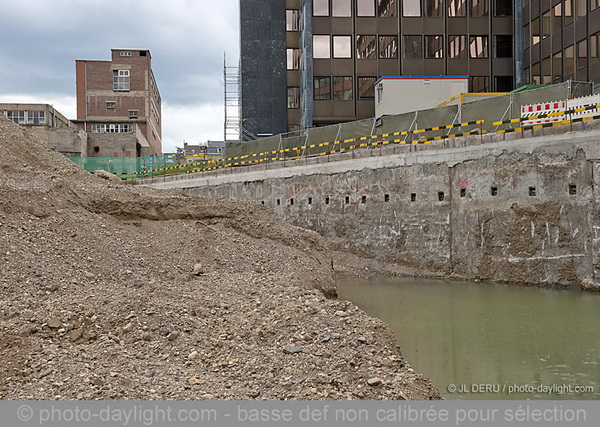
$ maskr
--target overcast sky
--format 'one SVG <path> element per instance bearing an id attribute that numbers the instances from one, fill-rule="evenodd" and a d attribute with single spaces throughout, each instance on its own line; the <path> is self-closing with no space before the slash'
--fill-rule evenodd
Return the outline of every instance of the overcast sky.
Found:
<path id="1" fill-rule="evenodd" d="M 76 118 L 75 82 L 75 59 L 110 60 L 110 48 L 148 48 L 152 55 L 152 66 L 162 98 L 163 134 L 163 152 L 174 152 L 176 146 L 182 146 L 184 141 L 194 143 L 223 139 L 223 56 L 226 51 L 229 65 L 237 65 L 239 54 L 239 33 L 238 0 L 0 0 L 0 102 L 30 103 L 50 103 L 68 118 Z"/>

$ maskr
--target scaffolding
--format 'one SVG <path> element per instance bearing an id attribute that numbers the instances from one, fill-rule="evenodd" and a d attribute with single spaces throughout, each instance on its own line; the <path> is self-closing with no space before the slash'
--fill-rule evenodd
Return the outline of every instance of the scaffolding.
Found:
<path id="1" fill-rule="evenodd" d="M 227 66 L 226 52 L 224 55 L 224 137 L 225 142 L 232 141 L 242 141 L 241 115 L 240 82 L 240 66 Z"/>

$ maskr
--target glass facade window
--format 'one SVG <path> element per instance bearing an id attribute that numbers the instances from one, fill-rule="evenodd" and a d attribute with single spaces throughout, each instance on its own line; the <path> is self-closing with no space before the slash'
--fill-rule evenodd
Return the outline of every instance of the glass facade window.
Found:
<path id="1" fill-rule="evenodd" d="M 300 14 L 300 10 L 286 10 L 286 31 L 299 31 Z"/>
<path id="2" fill-rule="evenodd" d="M 488 36 L 470 36 L 470 58 L 488 58 Z"/>
<path id="3" fill-rule="evenodd" d="M 131 133 L 133 130 L 133 126 L 129 124 L 92 124 L 92 133 Z"/>
<path id="4" fill-rule="evenodd" d="M 130 70 L 113 70 L 113 90 L 118 91 L 130 91 Z"/>
<path id="5" fill-rule="evenodd" d="M 498 92 L 509 92 L 513 90 L 513 80 L 512 76 L 496 76 L 495 79 L 495 90 Z"/>
<path id="6" fill-rule="evenodd" d="M 373 59 L 377 57 L 377 39 L 375 35 L 358 35 L 356 43 L 357 49 L 357 59 Z"/>
<path id="7" fill-rule="evenodd" d="M 353 100 L 353 78 L 344 76 L 345 77 L 333 77 L 333 100 Z"/>
<path id="8" fill-rule="evenodd" d="M 557 82 L 562 80 L 563 73 L 562 58 L 562 52 L 558 52 L 552 56 L 552 63 L 553 61 L 552 68 L 553 72 L 552 79 L 553 82 Z"/>
<path id="9" fill-rule="evenodd" d="M 531 31 L 531 27 L 529 24 L 525 24 L 523 28 L 523 48 L 526 49 L 530 47 L 531 36 L 530 31 Z"/>
<path id="10" fill-rule="evenodd" d="M 541 39 L 540 24 L 540 20 L 539 18 L 535 18 L 535 19 L 531 21 L 531 46 L 535 45 L 539 43 Z"/>
<path id="11" fill-rule="evenodd" d="M 565 73 L 566 75 L 573 74 L 575 70 L 574 57 L 574 46 L 572 45 L 568 47 L 567 47 L 564 52 L 565 59 L 564 64 Z"/>
<path id="12" fill-rule="evenodd" d="M 398 0 L 378 0 L 378 17 L 393 17 L 397 16 L 397 6 Z"/>
<path id="13" fill-rule="evenodd" d="M 510 35 L 496 35 L 495 38 L 495 58 L 511 58 L 513 55 L 513 37 Z"/>
<path id="14" fill-rule="evenodd" d="M 587 40 L 583 40 L 577 43 L 577 69 L 581 69 L 582 68 L 587 67 L 588 63 L 587 46 Z"/>
<path id="15" fill-rule="evenodd" d="M 333 58 L 352 58 L 352 47 L 351 36 L 333 36 Z"/>
<path id="16" fill-rule="evenodd" d="M 541 84 L 541 66 L 539 62 L 532 66 L 532 78 L 531 82 L 538 85 Z"/>
<path id="17" fill-rule="evenodd" d="M 329 0 L 312 0 L 313 12 L 313 16 L 329 16 Z"/>
<path id="18" fill-rule="evenodd" d="M 592 0 L 591 3 L 590 9 L 593 10 L 594 10 L 600 7 L 600 0 Z"/>
<path id="19" fill-rule="evenodd" d="M 357 16 L 362 17 L 372 17 L 376 16 L 375 11 L 375 0 L 356 0 L 356 12 Z"/>
<path id="20" fill-rule="evenodd" d="M 551 13 L 552 12 L 548 11 L 542 15 L 542 39 L 546 39 L 546 38 L 550 37 L 552 30 L 552 18 Z"/>
<path id="21" fill-rule="evenodd" d="M 394 58 L 398 57 L 398 36 L 379 36 L 379 58 L 385 59 Z"/>
<path id="22" fill-rule="evenodd" d="M 600 62 L 600 32 L 598 32 L 590 36 L 590 63 L 593 64 Z"/>
<path id="23" fill-rule="evenodd" d="M 474 76 L 469 78 L 469 92 L 485 92 L 489 91 L 489 76 Z"/>
<path id="24" fill-rule="evenodd" d="M 577 17 L 583 17 L 587 15 L 587 3 L 586 5 L 587 0 L 574 0 L 575 2 L 576 7 Z"/>
<path id="25" fill-rule="evenodd" d="M 375 94 L 375 90 L 374 86 L 376 81 L 376 77 L 357 77 L 357 87 L 358 99 L 374 99 Z"/>
<path id="26" fill-rule="evenodd" d="M 328 59 L 331 57 L 331 53 L 330 36 L 328 35 L 313 35 L 313 58 L 318 59 Z"/>
<path id="27" fill-rule="evenodd" d="M 449 36 L 449 58 L 467 58 L 467 35 L 457 35 L 455 36 Z"/>
<path id="28" fill-rule="evenodd" d="M 313 82 L 313 96 L 315 100 L 331 100 L 331 77 L 314 77 Z"/>
<path id="29" fill-rule="evenodd" d="M 448 17 L 466 17 L 467 5 L 467 0 L 448 0 Z"/>
<path id="30" fill-rule="evenodd" d="M 299 70 L 300 68 L 300 50 L 297 48 L 288 48 L 287 50 L 286 48 L 287 58 L 287 69 L 290 70 Z"/>
<path id="31" fill-rule="evenodd" d="M 560 3 L 553 7 L 553 24 L 552 24 L 554 33 L 555 32 L 560 31 L 562 27 L 562 4 Z"/>
<path id="32" fill-rule="evenodd" d="M 290 109 L 295 109 L 299 108 L 300 104 L 300 88 L 298 87 L 288 87 L 287 90 L 287 108 Z"/>
<path id="33" fill-rule="evenodd" d="M 471 8 L 470 15 L 473 17 L 483 17 L 488 16 L 489 10 L 489 0 L 471 0 Z"/>
<path id="34" fill-rule="evenodd" d="M 422 40 L 422 36 L 418 35 L 404 35 L 404 58 L 422 58 L 423 56 Z"/>
<path id="35" fill-rule="evenodd" d="M 7 111 L 7 115 L 8 119 L 13 121 L 14 123 L 19 124 L 25 124 L 25 111 L 18 111 L 16 110 L 10 111 L 11 110 Z"/>
<path id="36" fill-rule="evenodd" d="M 352 13 L 351 0 L 332 0 L 332 16 L 337 17 L 351 17 Z"/>
<path id="37" fill-rule="evenodd" d="M 550 84 L 552 80 L 552 72 L 551 61 L 551 57 L 548 57 L 542 60 L 542 83 L 545 84 Z"/>
<path id="38" fill-rule="evenodd" d="M 425 58 L 444 58 L 443 49 L 443 36 L 439 35 L 440 36 L 425 36 Z"/>
<path id="39" fill-rule="evenodd" d="M 441 0 L 424 0 L 425 12 L 425 16 L 430 17 L 439 17 L 443 16 L 443 1 Z"/>
<path id="40" fill-rule="evenodd" d="M 494 0 L 494 10 L 495 16 L 512 16 L 512 3 L 514 3 L 510 0 Z"/>
<path id="41" fill-rule="evenodd" d="M 420 17 L 421 15 L 421 0 L 403 0 L 403 16 L 406 17 Z"/>
<path id="42" fill-rule="evenodd" d="M 572 23 L 574 19 L 573 14 L 573 7 L 572 0 L 565 0 L 564 3 L 564 25 L 566 26 Z"/>
<path id="43" fill-rule="evenodd" d="M 34 124 L 36 125 L 45 124 L 45 111 L 27 111 L 27 124 Z"/>

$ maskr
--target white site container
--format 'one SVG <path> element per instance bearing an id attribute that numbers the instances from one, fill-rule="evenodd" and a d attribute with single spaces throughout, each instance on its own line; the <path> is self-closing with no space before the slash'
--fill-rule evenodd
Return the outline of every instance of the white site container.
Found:
<path id="1" fill-rule="evenodd" d="M 433 108 L 445 101 L 462 93 L 468 92 L 468 76 L 382 76 L 375 84 L 375 113 L 377 118 L 386 115 L 393 115 Z"/>

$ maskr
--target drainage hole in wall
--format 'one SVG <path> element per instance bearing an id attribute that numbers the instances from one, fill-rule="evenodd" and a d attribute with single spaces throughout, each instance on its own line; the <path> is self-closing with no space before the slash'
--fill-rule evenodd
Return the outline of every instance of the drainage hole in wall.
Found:
<path id="1" fill-rule="evenodd" d="M 308 204 L 311 205 L 312 205 L 312 197 L 309 197 L 308 200 Z"/>
<path id="2" fill-rule="evenodd" d="M 277 199 L 277 206 L 280 206 L 281 204 L 281 200 L 279 199 Z"/>
<path id="3" fill-rule="evenodd" d="M 416 193 L 411 193 L 410 200 L 411 198 L 411 202 L 415 202 L 416 200 Z"/>
<path id="4" fill-rule="evenodd" d="M 385 194 L 384 196 L 384 200 L 386 203 L 389 202 L 390 198 L 389 194 Z"/>
<path id="5" fill-rule="evenodd" d="M 463 198 L 466 196 L 466 190 L 465 188 L 461 188 L 460 191 L 460 197 Z"/>
<path id="6" fill-rule="evenodd" d="M 532 197 L 537 195 L 536 188 L 535 186 L 530 186 L 529 189 L 529 196 L 533 196 Z"/>
<path id="7" fill-rule="evenodd" d="M 325 204 L 328 205 L 329 205 L 330 201 L 330 199 L 331 198 L 327 197 L 325 199 Z"/>
<path id="8" fill-rule="evenodd" d="M 577 193 L 577 186 L 574 184 L 570 184 L 569 187 L 569 194 L 572 195 L 576 195 Z"/>
<path id="9" fill-rule="evenodd" d="M 294 204 L 294 198 L 290 198 L 290 205 L 293 206 Z"/>
<path id="10" fill-rule="evenodd" d="M 440 201 L 444 201 L 445 197 L 445 196 L 444 192 L 438 192 L 438 200 Z"/>
<path id="11" fill-rule="evenodd" d="M 496 187 L 491 187 L 490 194 L 494 197 L 498 195 L 498 188 Z"/>
<path id="12" fill-rule="evenodd" d="M 345 198 L 345 203 L 348 204 L 350 203 L 350 198 L 351 197 L 347 196 Z"/>
<path id="13" fill-rule="evenodd" d="M 367 200 L 367 196 L 365 195 L 363 195 L 361 201 L 361 203 L 365 204 Z"/>

